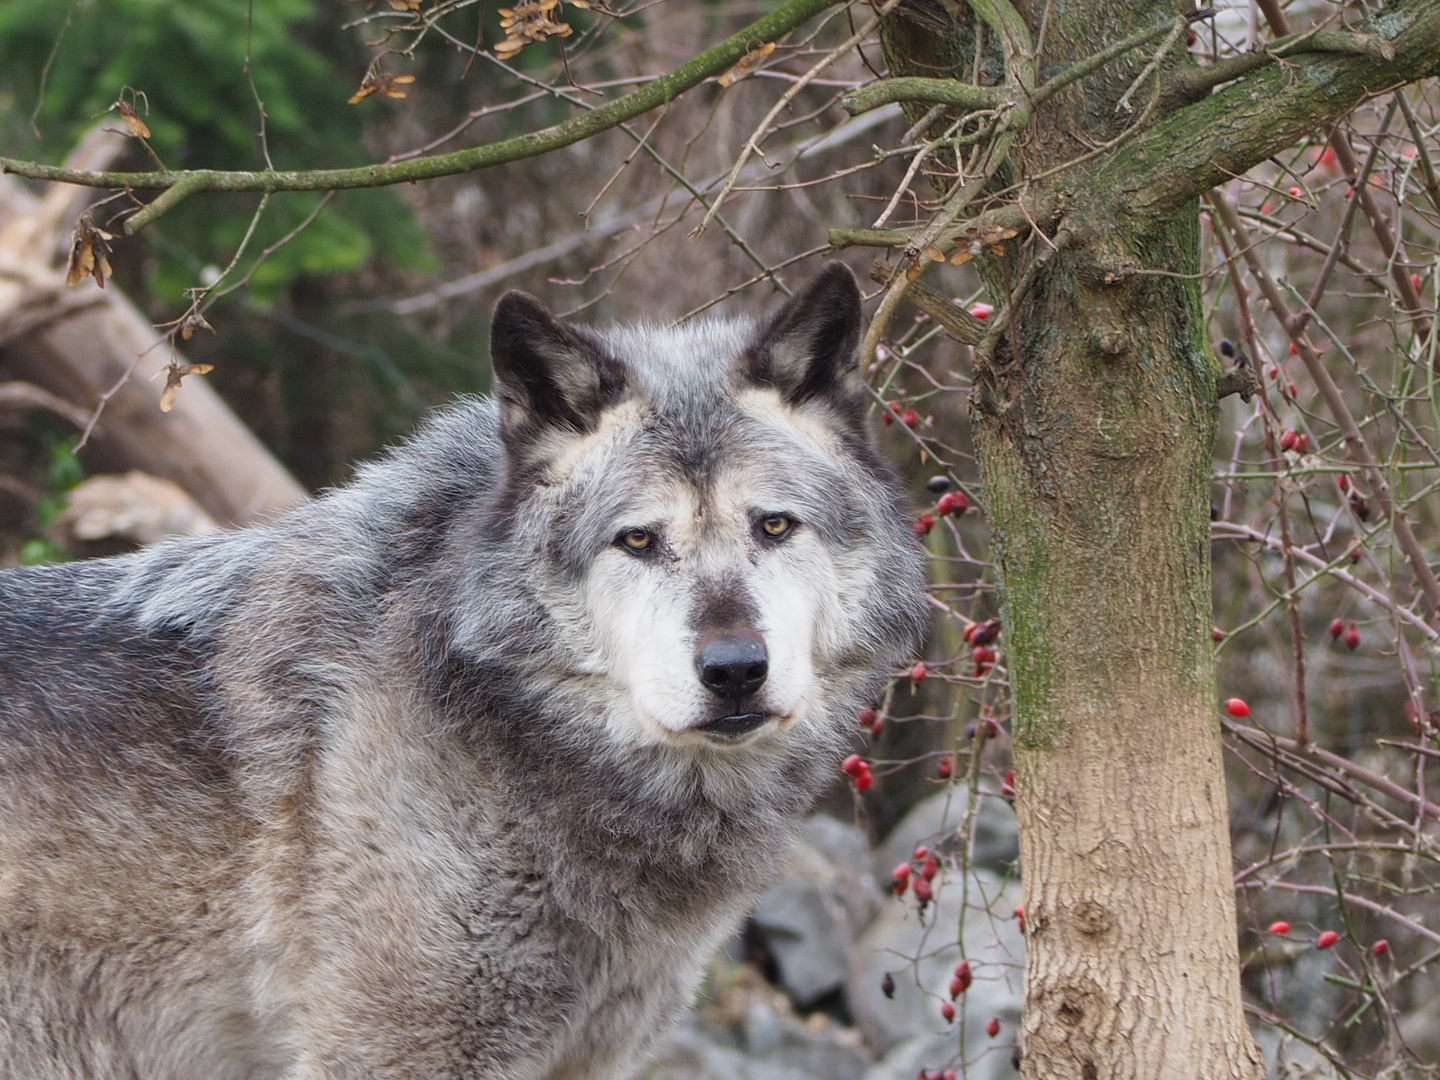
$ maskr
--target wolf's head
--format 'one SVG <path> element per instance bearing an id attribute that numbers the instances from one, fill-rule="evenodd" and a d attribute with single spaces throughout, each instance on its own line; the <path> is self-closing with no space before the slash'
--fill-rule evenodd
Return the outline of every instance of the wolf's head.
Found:
<path id="1" fill-rule="evenodd" d="M 877 456 L 864 429 L 866 391 L 859 377 L 860 297 L 854 277 L 834 263 L 766 322 L 706 322 L 679 328 L 623 327 L 597 331 L 562 324 L 524 293 L 507 293 L 494 312 L 491 348 L 505 466 L 501 489 L 491 501 L 486 532 L 504 551 L 477 552 L 461 637 L 494 660 L 509 634 L 509 660 L 560 712 L 603 728 L 609 746 L 664 746 L 704 756 L 743 753 L 789 739 L 833 743 L 891 665 L 914 649 L 922 621 L 923 565 L 893 477 Z"/>

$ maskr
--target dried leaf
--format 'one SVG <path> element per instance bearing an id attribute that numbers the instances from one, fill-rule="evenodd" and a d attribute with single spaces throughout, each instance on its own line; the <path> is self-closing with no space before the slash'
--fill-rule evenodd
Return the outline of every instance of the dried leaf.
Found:
<path id="1" fill-rule="evenodd" d="M 183 318 L 179 329 L 182 339 L 187 341 L 191 339 L 195 330 L 201 329 L 216 333 L 213 327 L 199 311 L 192 311 Z"/>
<path id="2" fill-rule="evenodd" d="M 151 133 L 147 126 L 140 117 L 132 104 L 123 100 L 117 100 L 113 106 L 125 120 L 128 130 L 132 136 L 140 138 L 149 138 Z"/>
<path id="3" fill-rule="evenodd" d="M 116 237 L 94 225 L 88 210 L 78 221 L 73 234 L 66 279 L 67 286 L 73 286 L 87 276 L 93 276 L 98 286 L 103 289 L 106 276 L 111 276 L 112 270 L 107 258 L 110 251 L 108 241 Z"/>
<path id="4" fill-rule="evenodd" d="M 348 99 L 347 103 L 354 104 L 377 92 L 391 98 L 407 98 L 407 92 L 398 87 L 416 82 L 414 75 L 390 75 L 372 71 L 367 73 L 359 89 Z"/>
<path id="5" fill-rule="evenodd" d="M 938 248 L 933 246 L 926 247 L 923 253 L 930 262 L 944 262 L 946 257 L 943 251 Z"/>
<path id="6" fill-rule="evenodd" d="M 721 87 L 727 88 L 737 82 L 746 75 L 773 52 L 776 46 L 774 42 L 769 42 L 751 50 L 717 80 Z"/>
<path id="7" fill-rule="evenodd" d="M 166 385 L 161 395 L 159 406 L 162 412 L 169 412 L 173 408 L 176 391 L 181 385 L 184 376 L 192 374 L 203 375 L 213 370 L 213 365 L 207 364 L 190 364 L 178 365 L 173 363 L 167 369 Z"/>
<path id="8" fill-rule="evenodd" d="M 950 258 L 950 263 L 957 266 L 962 265 L 971 260 L 975 256 L 968 250 L 962 249 L 956 251 Z"/>

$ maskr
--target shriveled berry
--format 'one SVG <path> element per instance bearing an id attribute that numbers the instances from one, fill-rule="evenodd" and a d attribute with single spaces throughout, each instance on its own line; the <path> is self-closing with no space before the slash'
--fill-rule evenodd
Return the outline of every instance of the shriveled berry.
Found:
<path id="1" fill-rule="evenodd" d="M 918 412 L 912 407 L 908 407 L 900 415 L 901 422 L 908 427 L 914 428 L 919 425 L 920 419 Z"/>
<path id="2" fill-rule="evenodd" d="M 926 484 L 926 489 L 933 493 L 938 493 L 947 491 L 950 486 L 950 479 L 943 475 L 937 475 L 931 477 Z"/>
<path id="3" fill-rule="evenodd" d="M 1344 621 L 1339 618 L 1335 618 L 1329 626 L 1329 633 L 1332 639 L 1338 639 L 1344 631 L 1345 627 Z"/>
<path id="4" fill-rule="evenodd" d="M 940 758 L 937 763 L 937 774 L 940 779 L 947 779 L 951 778 L 953 771 L 953 757 L 946 755 Z"/>
<path id="5" fill-rule="evenodd" d="M 1356 625 L 1352 623 L 1347 626 L 1343 638 L 1346 645 L 1352 652 L 1359 646 L 1361 639 L 1360 631 Z"/>
<path id="6" fill-rule="evenodd" d="M 1244 718 L 1250 716 L 1250 709 L 1247 703 L 1243 699 L 1237 698 L 1231 698 L 1226 701 L 1224 706 L 1227 713 L 1233 717 L 1240 718 Z"/>
<path id="7" fill-rule="evenodd" d="M 1339 933 L 1330 929 L 1321 933 L 1318 937 L 1316 943 L 1318 949 L 1330 949 L 1339 939 Z"/>
<path id="8" fill-rule="evenodd" d="M 881 988 L 882 992 L 887 999 L 893 999 L 895 991 L 895 982 L 891 974 L 887 972 L 883 976 L 881 982 Z"/>
<path id="9" fill-rule="evenodd" d="M 941 1013 L 946 1022 L 951 1022 L 955 1019 L 956 1011 L 954 1005 L 947 1001 L 941 1003 Z"/>
<path id="10" fill-rule="evenodd" d="M 1271 924 L 1267 929 L 1268 933 L 1274 935 L 1287 935 L 1291 927 L 1287 921 L 1283 920 L 1277 920 Z"/>
<path id="11" fill-rule="evenodd" d="M 996 1018 L 992 1017 L 988 1022 L 986 1028 L 987 1035 L 992 1038 L 996 1037 L 999 1033 L 1001 1029 L 1000 1021 Z"/>
<path id="12" fill-rule="evenodd" d="M 932 530 L 935 523 L 935 516 L 929 513 L 923 513 L 913 521 L 912 526 L 917 536 L 922 538 L 927 535 Z"/>
<path id="13" fill-rule="evenodd" d="M 933 891 L 929 881 L 921 877 L 914 879 L 913 887 L 915 896 L 922 906 L 930 901 L 933 895 Z"/>
<path id="14" fill-rule="evenodd" d="M 928 669 L 926 664 L 922 661 L 915 664 L 911 669 L 909 673 L 910 680 L 917 685 L 924 682 L 928 677 Z"/>
<path id="15" fill-rule="evenodd" d="M 1371 952 L 1376 956 L 1382 956 L 1388 953 L 1391 948 L 1387 939 L 1378 939 L 1372 946 Z"/>

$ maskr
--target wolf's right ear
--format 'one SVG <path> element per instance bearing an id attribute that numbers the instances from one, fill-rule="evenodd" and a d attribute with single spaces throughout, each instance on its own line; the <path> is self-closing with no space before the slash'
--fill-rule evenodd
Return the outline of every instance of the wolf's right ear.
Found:
<path id="1" fill-rule="evenodd" d="M 797 406 L 816 399 L 826 401 L 847 416 L 864 407 L 866 396 L 858 368 L 858 349 L 861 339 L 862 314 L 860 290 L 853 274 L 842 262 L 829 262 L 807 286 L 790 300 L 764 324 L 748 356 L 748 375 L 758 383 L 775 388 L 787 404 Z"/>
<path id="2" fill-rule="evenodd" d="M 601 343 L 587 331 L 562 324 L 535 298 L 521 291 L 509 291 L 497 303 L 491 322 L 490 345 L 494 390 L 501 406 L 502 434 L 508 443 L 528 441 L 551 429 L 582 435 L 594 429 L 602 410 L 622 398 L 626 384 L 624 367 L 610 356 Z"/>

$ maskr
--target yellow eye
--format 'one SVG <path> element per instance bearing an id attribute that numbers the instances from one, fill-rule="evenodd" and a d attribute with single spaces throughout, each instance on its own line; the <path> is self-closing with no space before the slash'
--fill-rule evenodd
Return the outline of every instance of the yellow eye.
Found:
<path id="1" fill-rule="evenodd" d="M 626 530 L 622 533 L 620 538 L 625 547 L 633 552 L 643 552 L 651 547 L 653 540 L 653 535 L 647 530 L 639 527 Z"/>
<path id="2" fill-rule="evenodd" d="M 779 539 L 788 533 L 794 524 L 788 516 L 777 514 L 768 516 L 761 521 L 761 528 L 766 535 L 773 539 Z"/>

